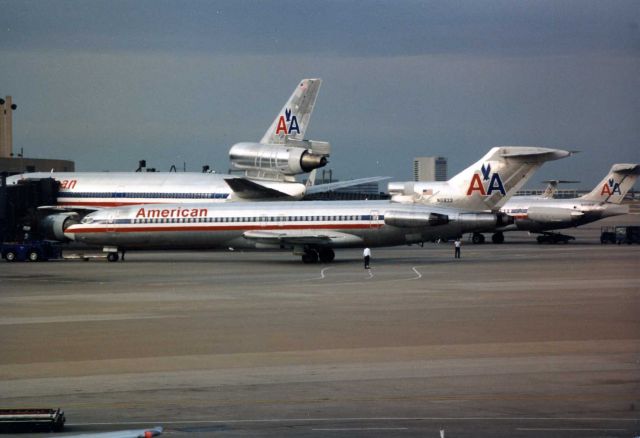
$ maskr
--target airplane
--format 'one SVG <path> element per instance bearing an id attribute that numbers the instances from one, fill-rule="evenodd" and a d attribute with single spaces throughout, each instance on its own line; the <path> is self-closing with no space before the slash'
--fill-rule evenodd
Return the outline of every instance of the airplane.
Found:
<path id="1" fill-rule="evenodd" d="M 562 150 L 520 146 L 504 146 L 491 148 L 485 156 L 447 181 L 425 181 L 391 182 L 387 185 L 392 202 L 405 203 L 417 203 L 436 206 L 445 206 L 478 211 L 489 211 L 498 210 L 509 198 L 508 194 L 512 195 L 516 193 L 545 161 L 553 160 L 569 156 L 572 152 Z"/>
<path id="2" fill-rule="evenodd" d="M 52 177 L 61 184 L 55 206 L 41 206 L 40 227 L 48 238 L 64 241 L 63 228 L 69 224 L 77 222 L 88 213 L 101 208 L 152 203 L 211 203 L 235 201 L 289 199 L 301 199 L 307 191 L 305 185 L 295 181 L 295 175 L 306 173 L 326 165 L 331 149 L 329 143 L 304 139 L 321 83 L 321 79 L 302 79 L 262 138 L 258 143 L 241 142 L 232 146 L 229 152 L 232 166 L 236 169 L 244 171 L 244 176 L 209 173 L 139 172 L 38 172 L 15 175 L 7 178 L 7 185 L 18 184 L 23 180 L 48 178 Z M 381 177 L 371 177 L 314 186 L 308 193 L 315 193 L 385 179 Z"/>
<path id="3" fill-rule="evenodd" d="M 558 191 L 558 185 L 561 184 L 575 183 L 579 183 L 581 181 L 569 180 L 563 180 L 557 179 L 553 180 L 546 180 L 542 182 L 548 183 L 544 191 L 540 197 L 548 199 L 553 199 Z"/>
<path id="4" fill-rule="evenodd" d="M 514 196 L 506 202 L 500 211 L 512 217 L 513 221 L 508 225 L 496 228 L 492 237 L 493 243 L 502 243 L 504 239 L 504 232 L 518 230 L 542 234 L 536 239 L 541 243 L 548 242 L 552 243 L 573 241 L 573 237 L 560 233 L 554 233 L 548 231 L 579 226 L 612 216 L 627 214 L 629 210 L 628 205 L 620 205 L 627 193 L 633 186 L 640 173 L 640 164 L 621 163 L 613 165 L 607 175 L 595 187 L 591 192 L 578 198 L 562 199 L 549 199 L 541 197 L 526 197 Z"/>
<path id="5" fill-rule="evenodd" d="M 82 434 L 70 435 L 68 437 L 77 438 L 149 438 L 161 435 L 163 431 L 163 428 L 159 426 L 153 428 L 147 429 L 127 430 L 108 432 L 102 432 Z"/>
<path id="6" fill-rule="evenodd" d="M 504 187 L 520 186 L 520 179 L 527 179 L 543 162 L 569 156 L 567 151 L 542 148 L 509 146 L 494 148 L 466 172 L 467 187 L 461 187 L 461 194 L 450 191 L 448 197 L 467 197 L 472 205 L 481 204 L 487 211 L 447 206 L 427 205 L 419 202 L 403 203 L 387 201 L 327 201 L 207 204 L 167 204 L 128 206 L 101 210 L 85 216 L 80 223 L 68 226 L 64 231 L 65 236 L 74 241 L 103 246 L 109 261 L 118 261 L 118 252 L 133 249 L 292 249 L 295 255 L 301 255 L 303 263 L 332 262 L 335 256 L 334 248 L 392 246 L 451 238 L 470 232 L 479 232 L 507 225 L 508 215 L 496 212 L 503 199 L 512 195 Z M 477 180 L 483 190 L 474 189 Z M 489 173 L 484 184 L 480 178 Z"/>

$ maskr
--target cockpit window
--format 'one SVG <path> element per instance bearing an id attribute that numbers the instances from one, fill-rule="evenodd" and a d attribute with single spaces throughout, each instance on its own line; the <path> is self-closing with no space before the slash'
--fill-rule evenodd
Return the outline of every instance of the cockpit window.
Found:
<path id="1" fill-rule="evenodd" d="M 92 217 L 88 216 L 84 218 L 83 218 L 81 222 L 81 223 L 85 224 L 89 224 L 93 223 L 94 219 Z"/>

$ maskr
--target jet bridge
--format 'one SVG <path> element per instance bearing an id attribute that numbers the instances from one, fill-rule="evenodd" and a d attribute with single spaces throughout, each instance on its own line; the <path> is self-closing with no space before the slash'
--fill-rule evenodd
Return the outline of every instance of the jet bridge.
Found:
<path id="1" fill-rule="evenodd" d="M 0 180 L 0 242 L 15 242 L 25 240 L 25 233 L 28 239 L 40 239 L 45 238 L 39 227 L 41 218 L 39 217 L 38 206 L 55 205 L 59 190 L 59 183 L 52 178 L 45 178 L 37 180 L 22 180 L 18 184 L 6 185 L 6 175 L 1 175 Z"/>

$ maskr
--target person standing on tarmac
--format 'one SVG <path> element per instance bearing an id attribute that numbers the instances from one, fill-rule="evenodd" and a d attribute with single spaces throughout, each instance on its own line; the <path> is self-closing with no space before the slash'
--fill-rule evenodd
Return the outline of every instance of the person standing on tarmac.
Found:
<path id="1" fill-rule="evenodd" d="M 454 246 L 455 250 L 454 254 L 454 258 L 460 258 L 461 248 L 461 241 L 460 237 L 456 237 L 455 241 L 454 242 Z"/>
<path id="2" fill-rule="evenodd" d="M 370 262 L 371 252 L 370 248 L 366 247 L 363 252 L 364 263 L 364 267 L 365 269 L 369 269 L 370 267 Z"/>

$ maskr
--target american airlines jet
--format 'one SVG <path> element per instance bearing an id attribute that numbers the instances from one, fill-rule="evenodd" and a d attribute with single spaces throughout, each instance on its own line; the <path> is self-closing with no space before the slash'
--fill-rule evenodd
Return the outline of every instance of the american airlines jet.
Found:
<path id="1" fill-rule="evenodd" d="M 640 164 L 623 163 L 613 165 L 608 174 L 595 187 L 591 192 L 581 197 L 568 199 L 550 199 L 543 197 L 525 197 L 515 196 L 506 202 L 500 211 L 512 217 L 513 221 L 508 225 L 496 228 L 492 237 L 493 243 L 502 243 L 504 238 L 503 232 L 519 230 L 542 234 L 538 238 L 538 242 L 566 242 L 573 237 L 558 233 L 552 233 L 548 231 L 579 226 L 612 216 L 627 214 L 629 210 L 628 205 L 620 205 L 627 193 L 633 186 L 640 173 Z"/>
<path id="2" fill-rule="evenodd" d="M 214 203 L 231 201 L 301 199 L 307 190 L 304 184 L 296 182 L 295 175 L 306 173 L 326 165 L 330 152 L 330 143 L 303 139 L 310 121 L 322 79 L 302 79 L 259 143 L 242 142 L 233 145 L 229 151 L 232 167 L 244 171 L 245 175 L 240 176 L 206 173 L 135 172 L 90 172 L 30 173 L 12 176 L 7 179 L 7 184 L 19 184 L 22 180 L 54 177 L 60 184 L 57 205 L 41 207 L 41 225 L 48 238 L 63 240 L 62 229 L 69 224 L 77 222 L 87 213 L 106 207 L 155 203 Z M 307 191 L 321 192 L 383 179 L 378 176 L 315 186 Z"/>
<path id="3" fill-rule="evenodd" d="M 72 240 L 105 247 L 111 261 L 118 260 L 118 251 L 133 249 L 228 249 L 292 249 L 295 254 L 302 255 L 303 262 L 330 262 L 335 258 L 334 248 L 393 246 L 453 237 L 469 232 L 479 232 L 506 225 L 507 216 L 496 210 L 543 162 L 569 156 L 569 151 L 529 147 L 501 147 L 493 149 L 481 160 L 465 171 L 447 191 L 447 198 L 453 206 L 438 206 L 420 202 L 358 201 L 339 202 L 327 201 L 257 203 L 232 203 L 212 205 L 199 203 L 132 206 L 106 209 L 88 215 L 78 224 L 72 224 L 64 229 L 64 235 Z M 462 207 L 465 198 L 469 206 L 482 205 L 482 209 Z"/>

